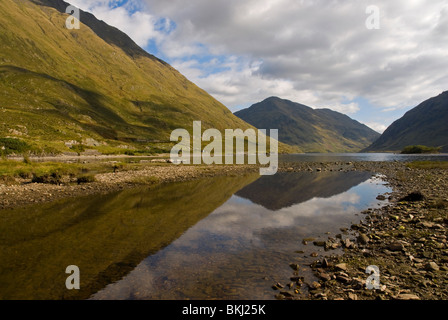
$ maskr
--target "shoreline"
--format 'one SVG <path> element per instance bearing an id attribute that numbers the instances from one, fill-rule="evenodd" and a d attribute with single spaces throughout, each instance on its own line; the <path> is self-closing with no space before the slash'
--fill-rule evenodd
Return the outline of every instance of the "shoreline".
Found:
<path id="1" fill-rule="evenodd" d="M 254 172 L 258 170 L 257 166 L 246 165 L 236 166 L 177 165 L 166 163 L 149 164 L 145 163 L 140 168 L 132 170 L 126 170 L 113 172 L 99 173 L 95 174 L 95 181 L 93 182 L 78 184 L 73 181 L 58 185 L 54 184 L 34 183 L 29 179 L 15 178 L 16 184 L 9 185 L 5 184 L 0 184 L 0 210 L 16 208 L 35 204 L 41 204 L 51 202 L 62 199 L 75 198 L 92 195 L 106 194 L 141 186 L 145 186 L 149 187 L 165 183 L 188 181 L 195 179 L 211 177 L 223 175 L 233 175 Z"/>
<path id="2" fill-rule="evenodd" d="M 0 181 L 0 210 L 8 209 L 45 203 L 67 198 L 74 198 L 98 194 L 106 194 L 140 186 L 153 186 L 161 183 L 180 182 L 194 179 L 226 175 L 232 175 L 259 172 L 260 165 L 177 165 L 169 163 L 164 158 L 156 157 L 160 159 L 146 160 L 140 160 L 136 168 L 125 170 L 119 170 L 115 172 L 95 173 L 95 182 L 77 184 L 75 179 L 65 178 L 63 184 L 33 183 L 31 178 L 25 178 L 13 177 L 13 183 L 7 183 Z M 278 172 L 297 172 L 307 171 L 311 172 L 330 171 L 341 171 L 354 170 L 353 163 L 331 162 L 325 164 L 318 162 L 304 162 L 302 163 L 279 163 Z M 81 159 L 86 161 L 90 159 L 101 160 L 96 156 L 88 156 Z M 111 162 L 115 157 L 106 156 L 102 160 Z M 142 157 L 128 156 L 126 158 L 137 160 Z"/>
<path id="3" fill-rule="evenodd" d="M 355 170 L 366 170 L 383 175 L 382 180 L 392 188 L 392 193 L 378 196 L 382 199 L 388 199 L 389 203 L 383 207 L 361 211 L 361 222 L 345 228 L 341 225 L 341 235 L 329 236 L 325 244 L 325 254 L 321 255 L 309 266 L 317 279 L 312 283 L 304 283 L 300 276 L 300 270 L 291 274 L 291 280 L 298 280 L 294 283 L 296 290 L 290 286 L 290 290 L 283 290 L 275 296 L 280 300 L 440 300 L 448 298 L 448 247 L 446 231 L 448 226 L 448 169 L 416 169 L 407 167 L 406 163 L 366 163 L 360 162 L 353 165 Z M 332 255 L 330 251 L 336 248 L 343 248 L 343 253 Z M 369 278 L 374 280 L 375 288 L 366 288 Z M 368 266 L 376 266 L 378 273 L 372 273 L 372 267 L 367 271 Z"/>
<path id="4" fill-rule="evenodd" d="M 378 162 L 359 161 L 355 162 L 320 162 L 280 163 L 278 172 L 312 172 L 316 174 L 328 171 L 365 171 L 381 175 L 384 182 L 392 188 L 392 192 L 381 196 L 390 201 L 385 206 L 360 212 L 361 223 L 350 226 L 341 226 L 341 235 L 330 235 L 325 243 L 325 254 L 319 255 L 310 267 L 317 279 L 312 283 L 304 283 L 300 276 L 300 268 L 291 273 L 292 286 L 273 293 L 277 299 L 300 300 L 359 300 L 390 299 L 409 300 L 435 300 L 448 298 L 448 245 L 446 232 L 448 224 L 448 170 L 439 168 L 429 169 L 410 168 L 405 162 Z M 259 172 L 259 165 L 177 165 L 166 163 L 144 164 L 137 169 L 124 171 L 101 173 L 95 175 L 96 181 L 91 183 L 58 185 L 31 183 L 24 178 L 15 185 L 0 184 L 0 210 L 45 203 L 62 199 L 109 193 L 140 186 L 152 187 L 159 184 L 226 175 L 238 175 Z M 378 266 L 380 287 L 372 290 L 366 289 L 368 275 L 366 271 L 367 266 Z M 332 255 L 332 248 L 343 248 L 343 253 Z M 413 193 L 414 197 L 406 197 Z"/>

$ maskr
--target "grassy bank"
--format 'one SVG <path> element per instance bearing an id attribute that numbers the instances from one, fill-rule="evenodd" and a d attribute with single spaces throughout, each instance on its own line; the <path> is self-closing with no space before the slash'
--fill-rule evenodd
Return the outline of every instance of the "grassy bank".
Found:
<path id="1" fill-rule="evenodd" d="M 412 169 L 448 169 L 448 162 L 446 161 L 415 161 L 408 164 L 408 167 Z"/>
<path id="2" fill-rule="evenodd" d="M 85 183 L 94 182 L 96 174 L 114 173 L 122 171 L 131 171 L 140 170 L 152 166 L 161 165 L 157 163 L 128 163 L 117 161 L 108 161 L 79 163 L 47 162 L 35 162 L 31 161 L 26 157 L 24 161 L 6 160 L 0 161 L 0 183 L 8 185 L 21 184 L 24 180 L 37 183 L 52 184 Z"/>

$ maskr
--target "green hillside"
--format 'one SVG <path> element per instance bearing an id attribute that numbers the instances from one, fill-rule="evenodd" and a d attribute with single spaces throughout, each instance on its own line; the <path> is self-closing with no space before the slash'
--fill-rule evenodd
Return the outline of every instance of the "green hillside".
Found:
<path id="1" fill-rule="evenodd" d="M 437 148 L 440 147 L 442 152 L 448 152 L 448 90 L 439 95 L 423 102 L 419 105 L 406 113 L 403 117 L 391 124 L 378 140 L 363 151 L 369 152 L 382 151 L 389 151 L 400 152 L 406 147 L 416 145 L 420 145 Z"/>
<path id="2" fill-rule="evenodd" d="M 93 15 L 81 11 L 81 29 L 69 30 L 64 26 L 68 15 L 64 13 L 68 4 L 60 0 L 1 0 L 0 5 L 0 137 L 18 138 L 30 145 L 35 153 L 54 153 L 72 151 L 70 147 L 77 144 L 96 149 L 103 153 L 111 153 L 128 148 L 142 150 L 165 151 L 170 149 L 169 138 L 171 131 L 177 128 L 191 129 L 193 120 L 200 120 L 204 129 L 212 127 L 221 130 L 228 128 L 247 128 L 252 127 L 233 115 L 227 108 L 194 84 L 165 62 L 149 54 L 135 44 L 127 35 L 97 19 Z"/>
<path id="3" fill-rule="evenodd" d="M 258 128 L 279 129 L 279 141 L 291 145 L 297 146 L 305 152 L 357 152 L 371 144 L 380 134 L 360 123 L 343 114 L 327 109 L 313 109 L 304 105 L 275 97 L 271 97 L 246 109 L 236 112 L 235 115 Z"/>

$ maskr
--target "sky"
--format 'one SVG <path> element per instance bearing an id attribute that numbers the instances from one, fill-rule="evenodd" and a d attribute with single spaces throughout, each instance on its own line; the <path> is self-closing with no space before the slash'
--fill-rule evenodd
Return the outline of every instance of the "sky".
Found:
<path id="1" fill-rule="evenodd" d="M 421 102 L 448 90 L 448 0 L 200 0 L 65 0 L 123 31 L 148 52 L 167 62 L 234 112 L 272 96 L 276 96 L 316 108 L 327 108 L 344 113 L 381 133 L 392 123 Z"/>

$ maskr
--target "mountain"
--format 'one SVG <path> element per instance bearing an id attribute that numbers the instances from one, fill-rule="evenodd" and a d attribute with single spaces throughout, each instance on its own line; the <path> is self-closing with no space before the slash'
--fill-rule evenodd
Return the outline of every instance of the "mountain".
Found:
<path id="1" fill-rule="evenodd" d="M 363 151 L 369 152 L 388 151 L 401 151 L 404 147 L 412 145 L 422 145 L 430 147 L 442 147 L 442 152 L 448 152 L 448 90 L 437 96 L 429 99 L 409 111 L 401 118 L 390 125 L 377 141 Z"/>
<path id="2" fill-rule="evenodd" d="M 327 109 L 313 109 L 304 105 L 275 97 L 271 97 L 261 102 L 253 105 L 249 108 L 235 112 L 236 116 L 258 128 L 275 129 L 279 129 L 279 141 L 291 145 L 297 146 L 302 150 L 306 152 L 357 152 L 368 146 L 381 135 L 377 132 L 343 114 Z"/>
<path id="3" fill-rule="evenodd" d="M 72 145 L 81 144 L 93 146 L 102 153 L 111 153 L 130 147 L 135 149 L 170 150 L 169 140 L 172 129 L 183 128 L 192 131 L 193 121 L 201 120 L 203 129 L 214 128 L 220 130 L 252 127 L 234 115 L 223 105 L 197 86 L 168 64 L 143 50 L 124 33 L 95 18 L 92 14 L 81 11 L 80 16 L 81 24 L 79 29 L 70 30 L 65 27 L 68 16 L 65 11 L 69 4 L 61 0 L 0 0 L 0 137 L 17 138 L 32 146 L 34 150 L 44 153 L 67 152 Z"/>

